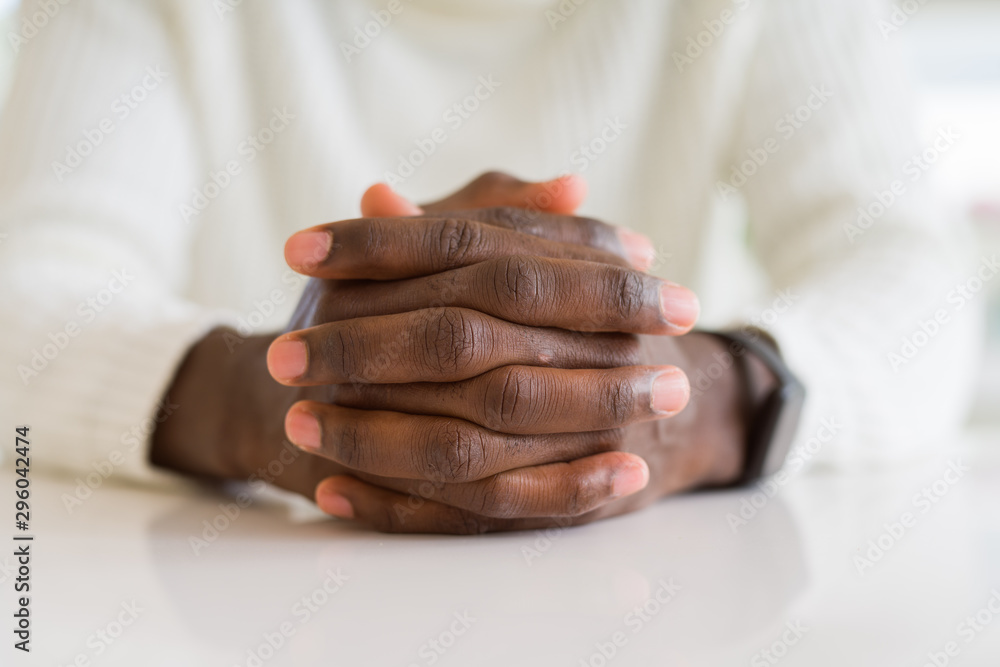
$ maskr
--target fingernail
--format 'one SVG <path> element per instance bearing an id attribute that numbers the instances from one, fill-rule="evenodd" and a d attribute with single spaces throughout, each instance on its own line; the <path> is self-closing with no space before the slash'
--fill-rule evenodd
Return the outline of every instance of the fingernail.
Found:
<path id="1" fill-rule="evenodd" d="M 293 380 L 303 375 L 307 368 L 307 347 L 302 341 L 289 339 L 280 339 L 271 344 L 267 356 L 267 364 L 269 371 L 274 378 L 279 380 Z"/>
<path id="2" fill-rule="evenodd" d="M 690 387 L 687 377 L 681 369 L 673 368 L 656 377 L 653 382 L 651 396 L 651 407 L 653 411 L 665 414 L 673 414 L 683 409 L 689 400 Z"/>
<path id="3" fill-rule="evenodd" d="M 646 236 L 620 227 L 617 231 L 619 238 L 625 249 L 629 260 L 637 269 L 645 271 L 652 266 L 655 255 L 655 250 L 651 241 Z"/>
<path id="4" fill-rule="evenodd" d="M 664 319 L 671 325 L 685 331 L 693 327 L 697 320 L 700 312 L 699 302 L 695 294 L 685 287 L 667 282 L 661 289 L 661 309 Z"/>
<path id="5" fill-rule="evenodd" d="M 355 516 L 354 509 L 350 501 L 346 497 L 335 492 L 321 487 L 317 492 L 317 504 L 322 511 L 333 516 L 344 519 L 353 519 Z"/>
<path id="6" fill-rule="evenodd" d="M 308 231 L 295 234 L 286 242 L 285 255 L 287 263 L 294 268 L 308 271 L 316 268 L 327 260 L 331 252 L 333 241 L 333 233 L 328 231 Z"/>
<path id="7" fill-rule="evenodd" d="M 319 421 L 315 416 L 302 410 L 291 410 L 286 417 L 285 426 L 286 435 L 292 443 L 302 448 L 317 451 L 321 445 L 321 434 Z"/>
<path id="8" fill-rule="evenodd" d="M 629 463 L 618 471 L 614 478 L 612 489 L 613 497 L 620 497 L 633 494 L 643 489 L 647 485 L 649 478 L 649 471 L 644 461 Z"/>

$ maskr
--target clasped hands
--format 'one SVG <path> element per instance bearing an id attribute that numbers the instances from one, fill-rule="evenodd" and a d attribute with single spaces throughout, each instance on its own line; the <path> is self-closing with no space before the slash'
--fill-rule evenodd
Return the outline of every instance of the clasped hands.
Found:
<path id="1" fill-rule="evenodd" d="M 361 520 L 382 531 L 468 533 L 574 524 L 637 509 L 669 493 L 697 486 L 726 483 L 737 475 L 741 454 L 724 428 L 739 431 L 739 425 L 698 424 L 714 416 L 711 407 L 685 411 L 691 392 L 682 367 L 712 350 L 715 344 L 690 332 L 698 316 L 698 301 L 690 290 L 647 274 L 654 248 L 643 236 L 574 214 L 586 186 L 573 175 L 539 185 L 492 172 L 444 200 L 417 208 L 381 185 L 368 190 L 362 204 L 364 218 L 326 224 L 295 234 L 285 246 L 286 262 L 311 279 L 287 330 L 270 344 L 266 360 L 271 377 L 295 392 L 284 421 L 287 439 L 316 459 L 317 468 L 329 473 L 315 489 L 316 503 L 328 514 Z"/>

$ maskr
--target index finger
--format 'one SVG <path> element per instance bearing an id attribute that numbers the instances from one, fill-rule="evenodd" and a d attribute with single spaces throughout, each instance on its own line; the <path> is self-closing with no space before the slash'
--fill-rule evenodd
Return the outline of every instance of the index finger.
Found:
<path id="1" fill-rule="evenodd" d="M 434 274 L 508 255 L 524 255 L 583 260 L 620 266 L 629 266 L 622 257 L 606 250 L 565 242 L 555 241 L 485 223 L 473 218 L 365 218 L 325 224 L 293 235 L 285 245 L 285 260 L 297 272 L 317 278 L 393 280 Z"/>
<path id="2" fill-rule="evenodd" d="M 653 263 L 655 251 L 648 238 L 629 229 L 608 224 L 593 218 L 544 212 L 535 209 L 506 206 L 442 212 L 435 211 L 432 215 L 416 216 L 421 218 L 434 217 L 454 217 L 476 220 L 487 224 L 562 243 L 568 243 L 598 249 L 625 259 L 636 269 L 647 270 Z"/>

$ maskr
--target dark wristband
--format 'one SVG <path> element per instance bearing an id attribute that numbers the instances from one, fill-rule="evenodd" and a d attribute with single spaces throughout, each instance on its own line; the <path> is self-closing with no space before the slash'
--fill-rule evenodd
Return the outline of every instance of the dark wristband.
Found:
<path id="1" fill-rule="evenodd" d="M 736 484 L 744 485 L 779 471 L 792 445 L 805 399 L 805 388 L 784 362 L 773 340 L 763 331 L 750 327 L 734 331 L 711 332 L 726 341 L 730 352 L 736 360 L 743 382 L 747 430 L 744 469 Z M 776 377 L 777 383 L 762 399 L 755 396 L 753 379 L 747 358 L 749 354 L 759 361 Z"/>

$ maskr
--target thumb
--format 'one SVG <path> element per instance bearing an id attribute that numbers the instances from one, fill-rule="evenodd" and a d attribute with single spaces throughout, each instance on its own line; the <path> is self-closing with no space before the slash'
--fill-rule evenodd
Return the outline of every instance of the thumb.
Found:
<path id="1" fill-rule="evenodd" d="M 387 183 L 377 183 L 369 188 L 361 198 L 361 216 L 366 217 L 403 217 L 421 215 L 424 211 L 391 189 Z"/>

